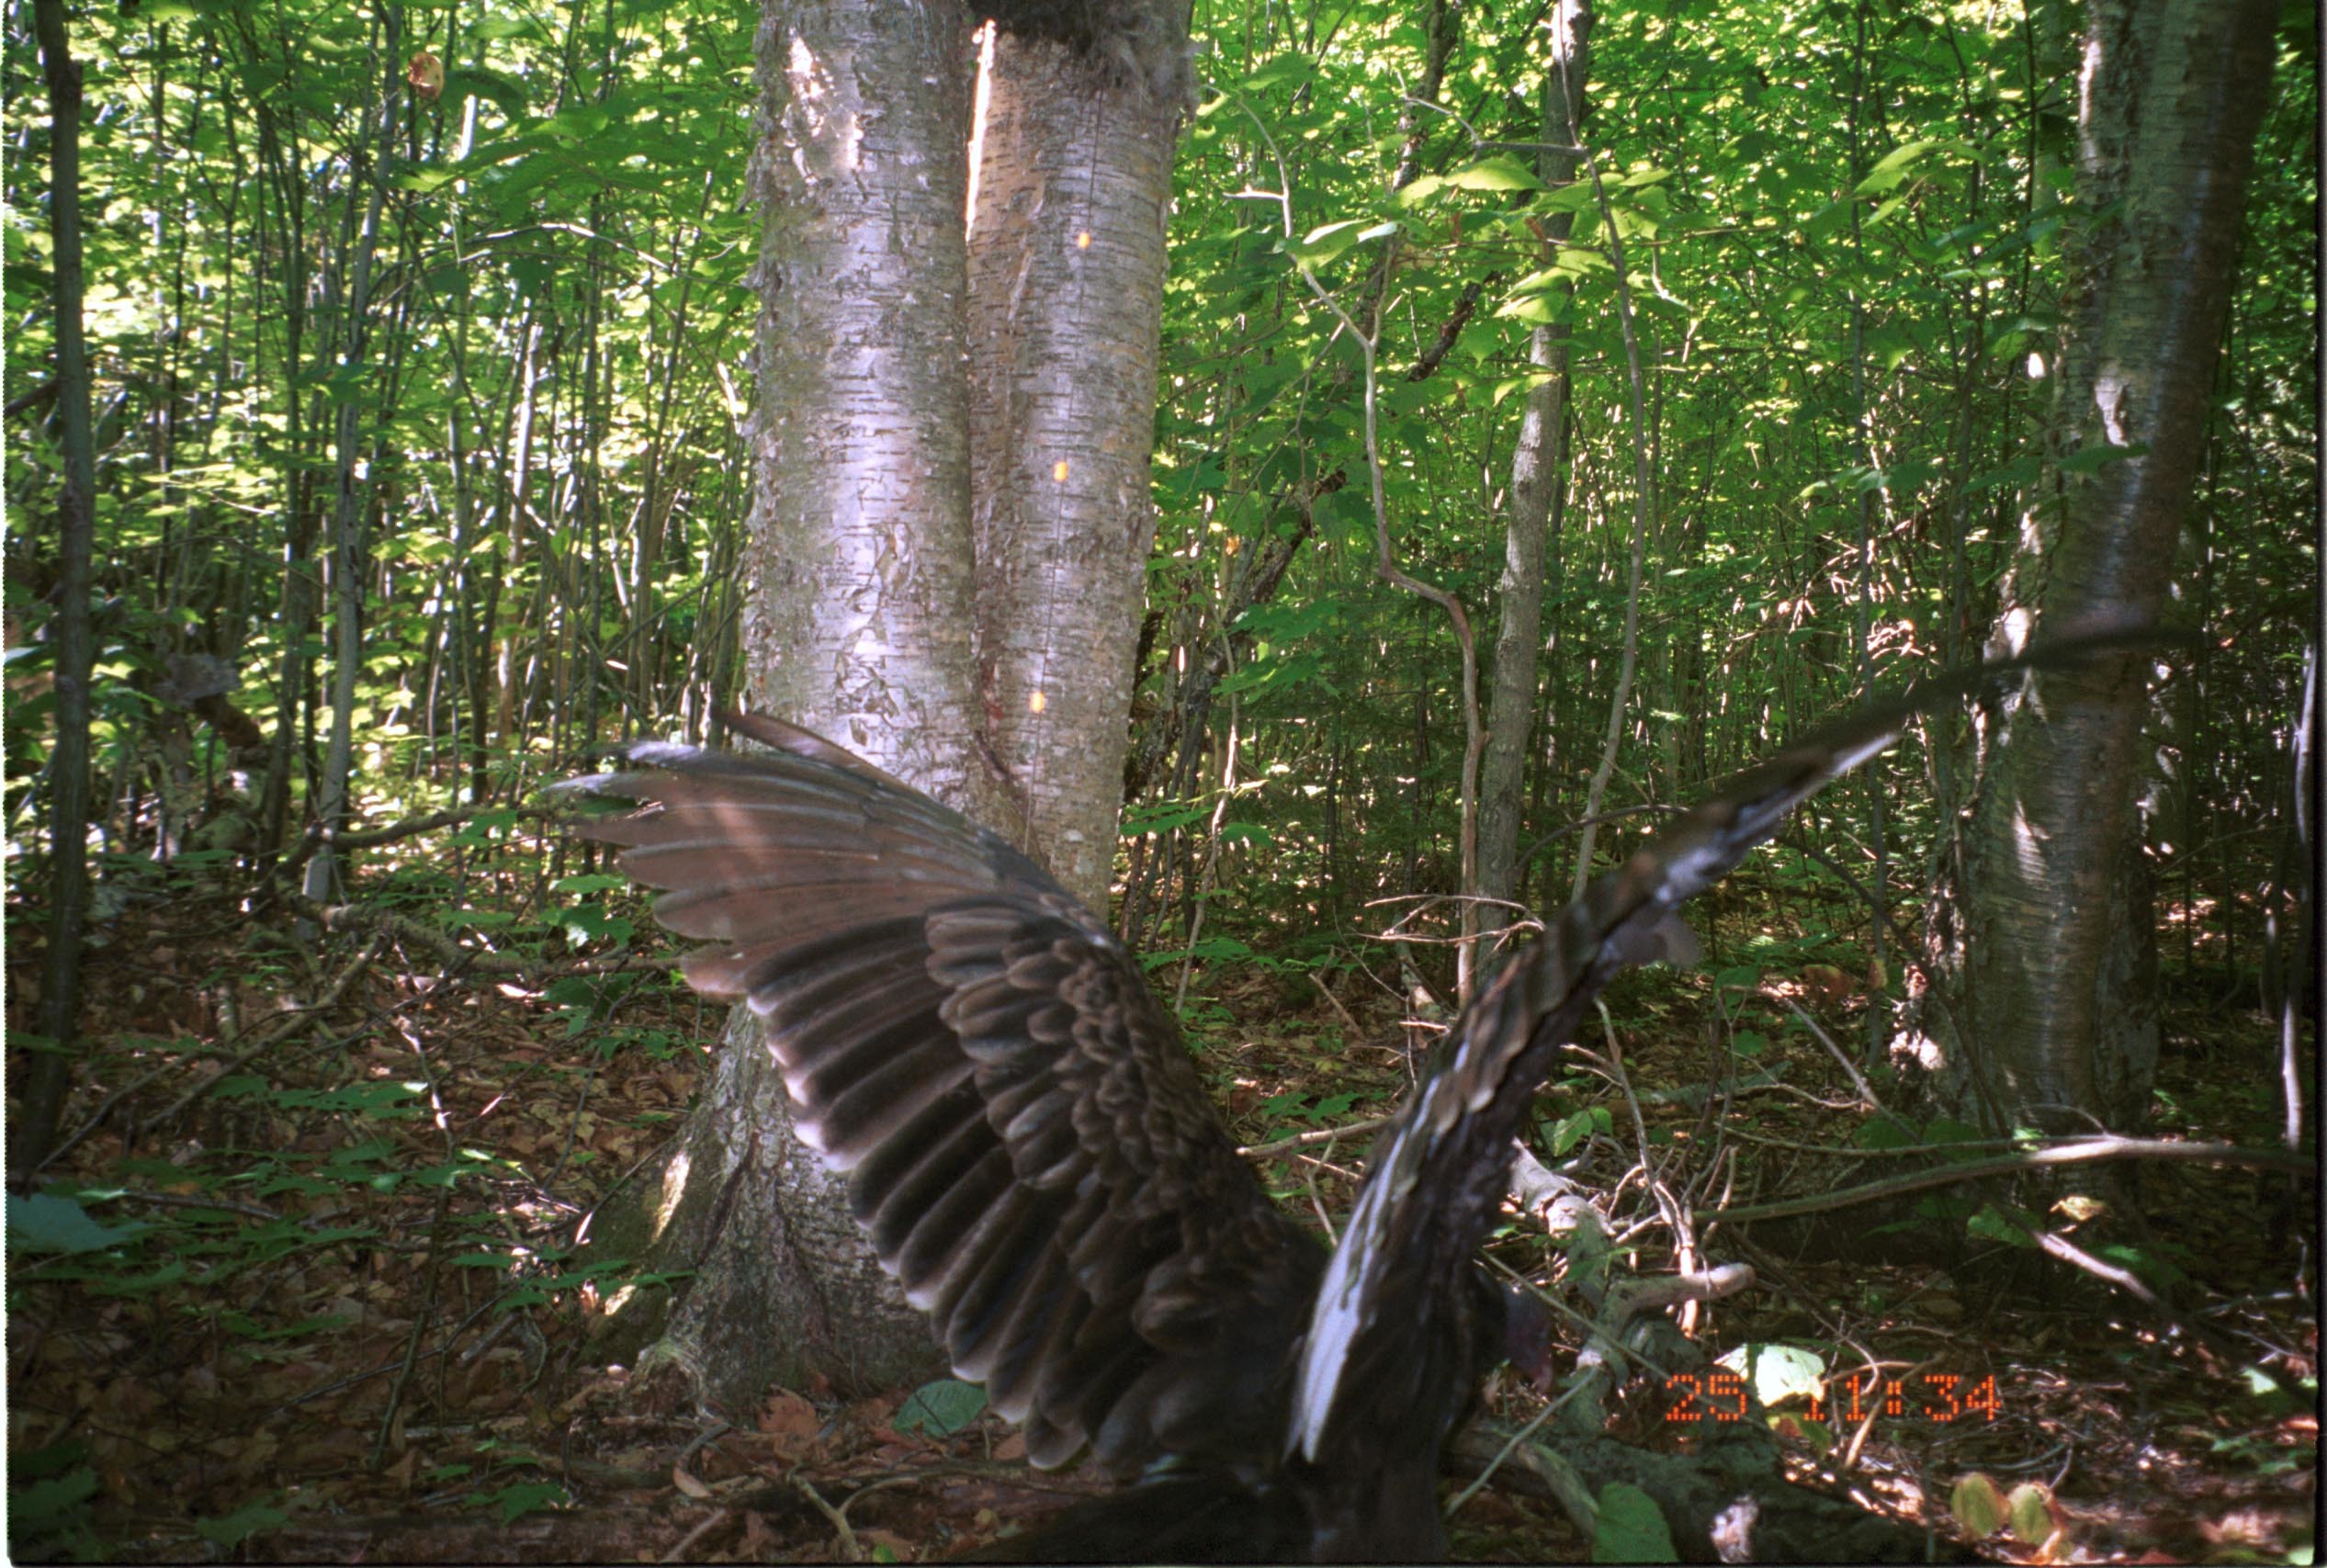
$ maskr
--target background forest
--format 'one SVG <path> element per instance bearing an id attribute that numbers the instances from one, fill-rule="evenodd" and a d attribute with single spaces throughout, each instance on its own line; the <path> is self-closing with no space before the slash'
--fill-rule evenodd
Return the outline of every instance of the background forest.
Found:
<path id="1" fill-rule="evenodd" d="M 558 1452 L 593 1384 L 580 1319 L 635 1282 L 618 1259 L 576 1258 L 576 1222 L 683 1113 L 712 1028 L 649 954 L 642 901 L 548 829 L 537 789 L 638 735 L 704 735 L 739 685 L 760 242 L 745 169 L 753 149 L 752 8 L 641 0 L 564 6 L 124 0 L 66 18 L 85 64 L 78 175 L 93 392 L 95 675 L 90 705 L 88 934 L 76 1040 L 62 1048 L 40 1006 L 52 994 L 58 496 L 55 166 L 32 0 L 7 8 L 5 211 L 12 1543 L 21 1554 L 337 1553 L 325 1512 L 446 1508 L 477 1524 L 668 1484 L 658 1464 L 602 1441 L 587 1462 Z M 1870 691 L 1978 656 L 2026 518 L 2042 505 L 2073 201 L 2076 33 L 2055 7 L 1956 0 L 1605 6 L 1593 36 L 1585 125 L 1596 163 L 1546 186 L 1542 22 L 1535 7 L 1196 4 L 1197 88 L 1178 152 L 1153 498 L 1158 508 L 1126 771 L 1116 917 L 1205 1047 L 1235 1128 L 1293 1154 L 1293 1136 L 1386 1111 L 1405 1080 L 1377 1051 L 1408 1010 L 1452 1000 L 1470 678 L 1441 605 L 1383 581 L 1368 451 L 1379 452 L 1403 569 L 1465 606 L 1483 668 L 1510 633 L 1507 528 L 1528 484 L 1542 486 L 1535 739 L 1489 784 L 1489 854 L 1518 904 L 1554 909 L 1654 818 Z M 2168 1013 L 2158 1131 L 2265 1143 L 2285 1119 L 2267 1007 L 2287 989 L 2292 744 L 2319 575 L 2315 19 L 2290 5 L 2268 91 L 2204 462 L 2175 566 L 2181 623 L 2204 629 L 2153 716 L 2146 809 Z M 1806 813 L 1795 843 L 1752 862 L 1706 918 L 1711 959 L 1693 983 L 1632 982 L 1620 1012 L 1642 1083 L 1683 1120 L 1644 1135 L 1686 1141 L 1710 1052 L 1754 1089 L 1834 1078 L 1821 1029 L 1861 1062 L 1888 1036 L 1898 946 L 1966 799 L 1946 725 Z M 2005 1451 L 1881 1428 L 1971 1536 L 2016 1531 L 2028 1553 L 2302 1551 L 2315 1430 L 2258 1393 L 2251 1411 L 2174 1381 L 2179 1350 L 2130 1333 L 2063 1368 L 2059 1325 L 1987 1316 L 1967 1331 L 2041 1368 L 2021 1436 L 2084 1421 L 2078 1490 L 2055 1477 L 2033 1523 Z M 2207 1260 L 2259 1348 L 2316 1355 L 2310 1190 L 2254 1198 L 2254 1230 Z M 927 1543 L 926 1520 L 801 1516 L 725 1551 L 903 1553 Z M 1971 1292 L 1932 1269 L 1913 1278 L 1837 1277 L 1852 1311 L 1953 1331 Z M 2191 1228 L 2109 1240 L 2120 1264 L 2154 1281 L 2192 1274 L 2220 1238 L 2202 1201 L 2170 1187 Z M 695 1517 L 640 1506 L 602 1534 L 533 1539 L 563 1554 L 672 1551 Z M 774 1406 L 751 1436 L 785 1463 L 838 1462 L 831 1412 Z M 2143 1443 L 2177 1456 L 2169 1523 L 2099 1505 L 2135 1484 Z M 892 1449 L 966 1441 L 941 1419 L 843 1413 Z M 1546 1158 L 1617 1118 L 1573 1095 L 1544 1123 Z M 1524 479 L 1521 417 L 1548 418 L 1565 452 L 1557 474 Z M 1759 1126 L 1778 1140 L 1848 1138 L 1777 1096 Z M 1374 402 L 1349 323 L 1305 279 L 1380 324 Z M 2102 1454 L 2129 1386 L 2147 1427 Z M 1802 1418 L 1857 1463 L 1868 1429 Z M 1815 861 L 1838 863 L 1896 906 L 1888 916 Z"/>

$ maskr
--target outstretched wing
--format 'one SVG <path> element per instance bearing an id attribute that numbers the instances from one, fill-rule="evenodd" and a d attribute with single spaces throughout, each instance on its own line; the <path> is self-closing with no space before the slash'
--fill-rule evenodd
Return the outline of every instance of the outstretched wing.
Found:
<path id="1" fill-rule="evenodd" d="M 800 1134 L 848 1178 L 852 1206 L 884 1266 L 924 1311 L 960 1376 L 986 1382 L 993 1407 L 1023 1422 L 1034 1462 L 1055 1466 L 1088 1445 L 1110 1471 L 1130 1474 L 1165 1454 L 1208 1456 L 1232 1467 L 1266 1467 L 1282 1435 L 1263 1412 L 1282 1408 L 1281 1375 L 1323 1260 L 1319 1247 L 1271 1206 L 1222 1126 L 1176 1029 L 1120 942 L 1035 864 L 998 837 L 808 731 L 754 717 L 738 725 L 778 750 L 748 756 L 652 742 L 631 746 L 627 760 L 646 769 L 575 781 L 571 786 L 640 803 L 639 812 L 582 823 L 581 833 L 626 847 L 620 863 L 638 881 L 665 890 L 657 917 L 675 932 L 713 942 L 686 960 L 688 982 L 710 995 L 745 999 L 761 1020 L 797 1109 Z"/>
<path id="2" fill-rule="evenodd" d="M 1295 1380 L 1285 1450 L 1315 1462 L 1383 1429 L 1422 1432 L 1429 1424 L 1416 1414 L 1444 1404 L 1460 1381 L 1461 1326 L 1452 1293 L 1413 1282 L 1442 1280 L 1479 1245 L 1506 1190 L 1509 1148 L 1536 1088 L 1598 993 L 1622 968 L 1693 946 L 1676 912 L 1679 905 L 1728 873 L 1806 799 L 1893 742 L 1914 714 L 1978 690 L 2005 674 L 2165 639 L 2152 630 L 2087 636 L 2045 650 L 1922 682 L 1896 699 L 1870 706 L 1735 776 L 1619 866 L 1594 880 L 1532 948 L 1517 956 L 1463 1013 L 1369 1162 L 1367 1180 L 1316 1296 Z"/>

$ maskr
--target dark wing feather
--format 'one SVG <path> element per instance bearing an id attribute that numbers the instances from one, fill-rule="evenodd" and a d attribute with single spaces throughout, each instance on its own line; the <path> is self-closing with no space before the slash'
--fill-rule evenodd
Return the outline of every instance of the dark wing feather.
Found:
<path id="1" fill-rule="evenodd" d="M 715 942 L 688 958 L 687 979 L 707 994 L 743 998 L 762 1019 L 796 1107 L 801 1135 L 849 1178 L 851 1203 L 882 1262 L 924 1310 L 960 1375 L 986 1382 L 995 1408 L 1022 1421 L 1037 1464 L 1063 1463 L 1087 1444 L 1116 1473 L 1136 1472 L 1165 1455 L 1201 1456 L 1233 1470 L 1265 1470 L 1281 1438 L 1282 1375 L 1323 1260 L 1317 1245 L 1272 1208 L 1229 1139 L 1173 1026 L 1130 957 L 1101 924 L 1011 845 L 824 740 L 760 718 L 740 727 L 779 750 L 748 756 L 645 742 L 627 753 L 647 769 L 579 781 L 576 786 L 639 803 L 640 812 L 586 822 L 581 831 L 622 847 L 625 870 L 664 893 L 656 914 L 677 933 Z"/>
<path id="2" fill-rule="evenodd" d="M 1375 1149 L 1366 1184 L 1321 1284 L 1295 1376 L 1286 1451 L 1330 1469 L 1338 1457 L 1387 1431 L 1427 1431 L 1439 1406 L 1449 1422 L 1477 1321 L 1453 1292 L 1415 1290 L 1412 1280 L 1447 1279 L 1477 1247 L 1504 1194 L 1510 1145 L 1539 1083 L 1599 991 L 1623 968 L 1692 943 L 1677 922 L 1677 907 L 1725 874 L 1812 795 L 1892 743 L 1915 714 L 2021 671 L 2069 663 L 2165 639 L 2150 628 L 2095 635 L 1918 684 L 1898 698 L 1867 707 L 1734 778 L 1617 867 L 1600 876 L 1474 999 L 1434 1054 L 1423 1081 Z"/>

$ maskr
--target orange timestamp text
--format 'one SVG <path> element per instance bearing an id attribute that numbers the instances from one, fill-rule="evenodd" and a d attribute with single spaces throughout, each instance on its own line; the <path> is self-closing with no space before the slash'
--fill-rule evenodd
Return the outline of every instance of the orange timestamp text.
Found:
<path id="1" fill-rule="evenodd" d="M 1808 1418 L 1823 1422 L 1832 1417 L 1854 1424 L 1874 1415 L 1894 1419 L 1914 1416 L 1942 1425 L 1978 1415 L 1992 1422 L 1998 1417 L 2001 1404 L 1993 1374 L 1978 1380 L 1946 1372 L 1926 1371 L 1914 1374 L 1919 1393 L 1899 1379 L 1881 1379 L 1871 1373 L 1842 1380 L 1847 1398 L 1813 1395 Z M 1666 1422 L 1734 1422 L 1745 1418 L 1748 1408 L 1743 1375 L 1723 1368 L 1705 1371 L 1677 1373 L 1666 1378 Z"/>

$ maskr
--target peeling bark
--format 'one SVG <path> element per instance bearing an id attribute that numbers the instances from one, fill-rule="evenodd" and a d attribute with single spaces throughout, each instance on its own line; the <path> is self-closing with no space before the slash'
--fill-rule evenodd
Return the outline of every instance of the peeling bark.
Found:
<path id="1" fill-rule="evenodd" d="M 1104 909 L 1113 865 L 1120 776 L 1154 516 L 1150 470 L 1171 165 L 1180 105 L 1160 99 L 1103 56 L 1081 56 L 1059 42 L 1000 34 L 994 44 L 968 259 L 977 674 L 992 763 L 1000 769 L 1013 809 L 995 818 L 1093 909 Z"/>
<path id="2" fill-rule="evenodd" d="M 743 638 L 750 705 L 817 729 L 974 816 L 990 816 L 997 799 L 982 769 L 970 639 L 972 590 L 963 235 L 969 106 L 968 27 L 957 6 L 842 0 L 767 7 L 759 38 L 762 123 L 752 186 L 767 217 L 760 262 L 759 392 Z M 695 1277 L 667 1314 L 648 1300 L 613 1343 L 655 1340 L 649 1359 L 677 1362 L 705 1396 L 740 1415 L 770 1385 L 802 1386 L 819 1374 L 845 1391 L 888 1389 L 943 1371 L 926 1325 L 861 1246 L 843 1188 L 792 1134 L 789 1102 L 748 1011 L 737 1011 L 704 1099 L 669 1158 L 608 1208 L 603 1249 Z"/>
<path id="3" fill-rule="evenodd" d="M 832 0 L 766 6 L 760 37 L 762 116 L 752 188 L 767 217 L 760 259 L 759 397 L 742 643 L 749 705 L 818 730 L 974 818 L 1012 830 L 1097 908 L 1104 908 L 1151 509 L 1148 497 L 1164 234 L 1179 102 L 1156 89 L 1185 73 L 1184 34 L 1135 33 L 1145 52 L 1126 60 L 1120 29 L 1103 50 L 1004 34 L 974 263 L 966 230 L 973 56 L 967 14 L 949 1 Z M 679 1295 L 651 1291 L 620 1302 L 601 1347 L 611 1358 L 676 1364 L 701 1395 L 740 1417 L 771 1384 L 879 1391 L 943 1372 L 928 1325 L 877 1269 L 836 1181 L 794 1135 L 789 1100 L 748 1010 L 737 1011 L 698 1109 L 664 1158 L 593 1217 L 595 1250 L 692 1276 Z"/>
<path id="4" fill-rule="evenodd" d="M 2230 302 L 2231 267 L 2269 68 L 2276 8 L 2258 0 L 2110 0 L 2092 6 L 2080 79 L 2078 206 L 2085 213 L 2048 493 L 2028 512 L 1994 640 L 2016 649 L 2041 625 L 2051 635 L 2161 617 L 2168 611 L 2177 541 L 2206 438 L 2208 394 Z M 2128 655 L 2044 678 L 2034 699 L 1992 717 L 1980 741 L 1985 764 L 1957 866 L 1935 919 L 1941 977 L 1908 1044 L 1938 1070 L 1937 1095 L 1995 1130 L 2028 1123 L 2056 1132 L 2138 1127 L 2144 1117 L 2158 1044 L 2154 928 L 2135 797 L 2150 660 Z"/>

